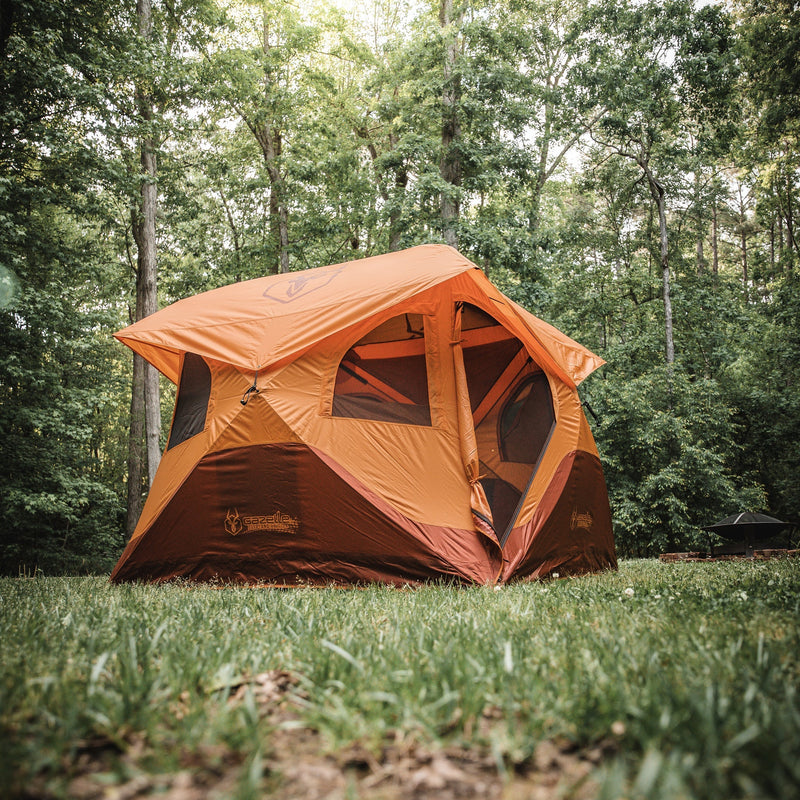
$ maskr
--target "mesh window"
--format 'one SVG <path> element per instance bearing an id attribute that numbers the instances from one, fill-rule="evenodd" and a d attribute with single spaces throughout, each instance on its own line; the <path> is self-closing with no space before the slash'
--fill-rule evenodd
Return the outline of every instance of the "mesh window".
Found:
<path id="1" fill-rule="evenodd" d="M 475 412 L 488 392 L 493 388 L 505 370 L 522 348 L 522 343 L 505 330 L 495 319 L 478 308 L 465 303 L 462 312 L 462 343 L 465 371 L 467 377 L 471 408 Z M 490 333 L 490 336 L 481 337 L 479 332 Z"/>
<path id="2" fill-rule="evenodd" d="M 201 356 L 187 352 L 184 356 L 171 431 L 167 447 L 170 449 L 204 430 L 211 386 L 210 370 Z"/>
<path id="3" fill-rule="evenodd" d="M 536 464 L 548 441 L 555 422 L 551 392 L 547 378 L 541 371 L 525 378 L 514 391 L 502 410 L 499 421 L 499 437 L 501 456 L 503 461 Z"/>
<path id="4" fill-rule="evenodd" d="M 332 409 L 334 416 L 429 426 L 431 422 L 422 314 L 405 314 L 390 319 L 359 340 L 344 356 L 337 370 Z"/>

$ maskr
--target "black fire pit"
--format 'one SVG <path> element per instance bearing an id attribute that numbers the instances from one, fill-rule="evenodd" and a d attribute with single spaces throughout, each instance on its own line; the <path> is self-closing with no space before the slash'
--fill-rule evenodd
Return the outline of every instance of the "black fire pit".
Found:
<path id="1" fill-rule="evenodd" d="M 767 515 L 756 513 L 743 512 L 726 518 L 714 524 L 700 528 L 715 534 L 738 544 L 733 546 L 712 547 L 712 552 L 722 553 L 726 552 L 731 553 L 744 551 L 746 555 L 752 556 L 755 544 L 766 542 L 772 539 L 782 532 L 793 527 L 793 523 L 784 522 Z"/>

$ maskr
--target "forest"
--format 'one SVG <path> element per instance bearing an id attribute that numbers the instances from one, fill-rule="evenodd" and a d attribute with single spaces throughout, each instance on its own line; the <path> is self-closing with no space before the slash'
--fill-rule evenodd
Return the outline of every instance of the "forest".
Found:
<path id="1" fill-rule="evenodd" d="M 800 4 L 795 0 L 374 0 L 131 0 L 119 4 L 96 0 L 4 0 L 0 6 L 0 574 L 103 574 L 118 558 L 141 508 L 171 420 L 175 388 L 113 339 L 111 333 L 181 298 L 231 282 L 370 256 L 428 242 L 446 242 L 475 262 L 504 293 L 600 355 L 608 363 L 579 387 L 602 458 L 611 501 L 618 555 L 639 558 L 703 545 L 701 527 L 739 510 L 762 511 L 794 522 L 800 518 L 800 199 Z"/>

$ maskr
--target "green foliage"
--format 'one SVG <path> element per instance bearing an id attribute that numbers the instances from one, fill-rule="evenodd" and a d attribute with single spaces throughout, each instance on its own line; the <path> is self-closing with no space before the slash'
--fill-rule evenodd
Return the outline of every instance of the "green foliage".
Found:
<path id="1" fill-rule="evenodd" d="M 334 757 L 355 743 L 378 759 L 392 742 L 434 748 L 458 747 L 490 756 L 509 781 L 535 767 L 534 754 L 539 743 L 554 739 L 570 749 L 606 748 L 592 775 L 600 797 L 695 798 L 791 797 L 800 777 L 796 757 L 800 720 L 797 691 L 800 580 L 794 560 L 783 561 L 663 565 L 656 562 L 621 562 L 619 573 L 505 587 L 462 589 L 433 586 L 407 591 L 383 588 L 268 590 L 167 586 L 111 586 L 99 579 L 5 579 L 0 584 L 0 709 L 0 790 L 8 797 L 34 786 L 49 796 L 66 796 L 88 747 L 97 753 L 93 780 L 109 789 L 132 779 L 174 773 L 208 754 L 210 770 L 233 769 L 238 776 L 225 796 L 262 796 L 268 790 L 251 764 L 259 757 L 269 759 L 275 792 L 280 793 L 280 742 L 294 731 L 301 737 L 318 733 Z M 293 681 L 282 716 L 274 717 L 278 701 L 257 697 L 255 677 L 271 670 L 287 670 Z"/>
<path id="2" fill-rule="evenodd" d="M 800 503 L 800 488 L 797 477 L 800 466 L 800 449 L 796 446 L 800 438 L 800 397 L 797 390 L 800 379 L 800 286 L 795 277 L 778 284 L 767 318 L 761 320 L 757 335 L 742 343 L 738 357 L 729 364 L 722 374 L 721 383 L 736 409 L 735 420 L 740 431 L 739 440 L 742 445 L 736 467 L 742 473 L 750 473 L 758 477 L 768 491 L 768 505 L 779 518 L 795 521 Z"/>
<path id="3" fill-rule="evenodd" d="M 131 216 L 142 176 L 134 143 L 146 132 L 157 141 L 159 294 L 162 305 L 218 285 L 270 273 L 280 264 L 279 208 L 287 214 L 289 268 L 316 266 L 442 239 L 442 194 L 459 199 L 458 244 L 512 298 L 593 349 L 609 363 L 583 390 L 599 417 L 594 426 L 606 467 L 621 553 L 645 553 L 700 544 L 698 526 L 720 514 L 757 507 L 789 519 L 798 519 L 797 299 L 800 205 L 796 8 L 774 0 L 738 0 L 732 10 L 719 4 L 492 0 L 459 4 L 447 30 L 439 24 L 438 5 L 371 2 L 344 12 L 327 4 L 201 0 L 154 2 L 154 34 L 146 47 L 136 33 L 134 8 L 84 1 L 80 13 L 54 0 L 16 0 L 3 6 L 0 30 L 0 467 L 0 570 L 38 565 L 52 571 L 105 569 L 122 545 L 120 499 L 124 481 L 130 358 L 111 344 L 110 333 L 125 323 L 135 305 Z M 665 331 L 658 217 L 644 167 L 664 188 L 677 365 L 671 378 L 663 371 Z M 460 133 L 443 152 L 443 89 L 450 81 Z M 154 118 L 137 119 L 134 84 L 148 89 Z M 460 185 L 442 179 L 441 160 L 458 155 Z M 448 73 L 443 66 L 448 41 L 458 45 Z M 278 149 L 268 158 L 263 145 L 269 132 Z"/>
<path id="4" fill-rule="evenodd" d="M 103 4 L 87 4 L 82 15 L 65 14 L 62 5 L 44 2 L 12 4 L 5 34 L 0 113 L 0 248 L 4 269 L 15 276 L 16 290 L 0 312 L 0 572 L 40 568 L 50 572 L 105 570 L 118 551 L 120 540 L 119 461 L 107 442 L 107 429 L 117 424 L 120 384 L 116 357 L 102 331 L 120 323 L 112 292 L 118 281 L 109 278 L 109 251 L 102 246 L 103 204 L 87 185 L 102 172 L 88 136 L 86 117 L 101 94 L 101 82 L 108 74 L 108 53 L 117 42 Z M 109 51 L 100 51 L 97 37 L 109 33 Z M 40 42 L 40 49 L 29 48 L 29 41 Z"/>
<path id="5" fill-rule="evenodd" d="M 624 555 L 650 556 L 678 550 L 705 549 L 709 542 L 698 526 L 710 524 L 737 509 L 762 509 L 764 497 L 755 480 L 732 473 L 731 466 L 741 446 L 732 408 L 727 406 L 717 383 L 711 379 L 692 379 L 681 371 L 670 374 L 662 367 L 622 382 L 610 379 L 592 382 L 591 403 L 599 418 L 596 434 L 609 486 L 618 552 Z"/>
<path id="6" fill-rule="evenodd" d="M 798 121 L 800 117 L 800 27 L 800 11 L 795 3 L 778 0 L 741 0 L 737 4 L 742 17 L 742 27 L 746 49 L 746 65 L 751 83 L 753 99 L 762 106 L 763 114 L 760 119 L 761 133 L 774 140 L 784 139 L 789 130 L 796 142 Z"/>
<path id="7" fill-rule="evenodd" d="M 116 394 L 122 388 L 114 374 L 119 368 L 118 356 L 108 340 L 98 338 L 97 328 L 108 327 L 111 315 L 85 308 L 83 292 L 95 290 L 90 279 L 66 290 L 51 268 L 30 254 L 29 264 L 39 266 L 35 273 L 29 273 L 13 309 L 0 312 L 2 412 L 0 416 L 0 483 L 4 486 L 0 502 L 0 570 L 16 572 L 20 565 L 52 572 L 107 569 L 118 549 L 121 506 L 115 484 L 121 477 L 117 453 L 107 451 L 103 428 L 116 418 Z"/>

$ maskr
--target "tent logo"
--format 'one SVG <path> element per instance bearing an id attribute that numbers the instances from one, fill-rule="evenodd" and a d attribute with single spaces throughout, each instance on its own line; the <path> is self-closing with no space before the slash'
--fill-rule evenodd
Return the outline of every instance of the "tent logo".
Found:
<path id="1" fill-rule="evenodd" d="M 257 515 L 244 517 L 243 520 L 246 532 L 265 531 L 293 534 L 297 533 L 299 526 L 299 520 L 296 518 L 276 510 L 272 515 Z"/>
<path id="2" fill-rule="evenodd" d="M 265 532 L 272 532 L 290 534 L 296 534 L 299 529 L 299 520 L 291 515 L 278 511 L 268 515 L 249 515 L 241 517 L 237 508 L 232 512 L 229 508 L 224 521 L 225 531 L 234 537 L 242 533 Z"/>
<path id="3" fill-rule="evenodd" d="M 237 508 L 232 514 L 230 508 L 225 516 L 224 527 L 226 532 L 233 536 L 235 536 L 242 532 L 243 529 L 243 525 Z"/>
<path id="4" fill-rule="evenodd" d="M 581 529 L 588 533 L 590 532 L 594 521 L 591 512 L 587 511 L 582 512 L 575 508 L 574 507 L 570 519 L 570 529 L 574 531 Z"/>
<path id="5" fill-rule="evenodd" d="M 263 291 L 263 297 L 283 303 L 289 303 L 327 286 L 343 269 L 343 264 L 328 268 L 287 274 L 270 282 L 269 287 Z"/>

